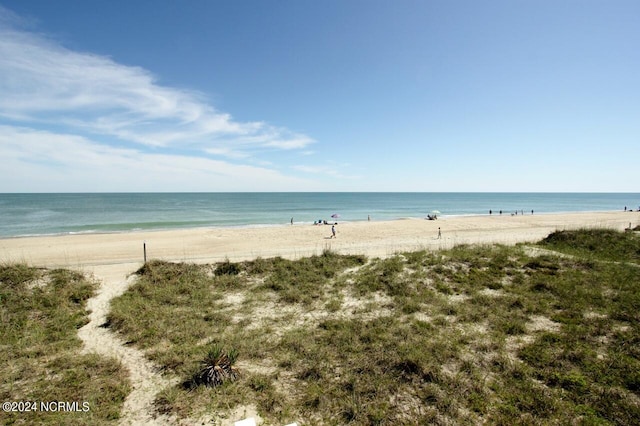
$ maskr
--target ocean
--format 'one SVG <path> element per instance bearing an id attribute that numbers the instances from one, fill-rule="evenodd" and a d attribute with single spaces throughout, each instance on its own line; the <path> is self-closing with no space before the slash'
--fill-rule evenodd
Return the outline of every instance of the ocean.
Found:
<path id="1" fill-rule="evenodd" d="M 315 220 L 348 221 L 387 220 L 406 218 L 424 218 L 433 211 L 438 211 L 440 216 L 477 215 L 488 214 L 490 209 L 495 214 L 510 214 L 516 211 L 539 214 L 561 212 L 606 211 L 619 211 L 625 208 L 640 210 L 640 193 L 368 193 L 362 193 L 72 193 L 50 194 L 0 194 L 0 237 L 9 237 L 85 233 L 102 233 L 202 227 L 237 227 L 287 225 L 293 219 L 296 224 L 312 224 Z M 339 215 L 338 219 L 331 219 L 333 214 Z"/>

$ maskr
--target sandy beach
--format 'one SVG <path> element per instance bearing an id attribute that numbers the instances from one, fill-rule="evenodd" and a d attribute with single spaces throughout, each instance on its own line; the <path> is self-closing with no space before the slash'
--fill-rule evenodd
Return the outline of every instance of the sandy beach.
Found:
<path id="1" fill-rule="evenodd" d="M 640 224 L 640 212 L 590 212 L 586 213 L 502 215 L 439 218 L 433 221 L 417 219 L 340 223 L 336 226 L 337 238 L 331 239 L 331 227 L 326 225 L 303 225 L 245 228 L 206 228 L 162 231 L 32 237 L 0 239 L 0 262 L 22 261 L 34 266 L 83 268 L 96 265 L 139 264 L 143 262 L 143 245 L 146 245 L 147 259 L 159 259 L 175 261 L 214 262 L 227 259 L 234 261 L 278 256 L 296 258 L 320 253 L 327 248 L 340 253 L 363 254 L 376 257 L 384 257 L 401 251 L 448 248 L 460 244 L 492 243 L 511 244 L 537 241 L 556 230 L 603 227 L 620 230 Z M 440 227 L 442 236 L 437 239 Z"/>

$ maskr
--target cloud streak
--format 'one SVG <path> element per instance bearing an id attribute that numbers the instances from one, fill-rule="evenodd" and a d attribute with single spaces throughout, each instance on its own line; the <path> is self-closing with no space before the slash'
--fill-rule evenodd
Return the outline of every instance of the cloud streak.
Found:
<path id="1" fill-rule="evenodd" d="M 14 192 L 16 187 L 24 191 L 58 191 L 62 187 L 71 192 L 120 191 L 183 191 L 185 187 L 192 191 L 264 191 L 279 187 L 286 187 L 296 191 L 314 186 L 312 182 L 286 176 L 274 170 L 262 167 L 231 164 L 223 161 L 191 156 L 147 153 L 131 148 L 119 148 L 103 145 L 81 136 L 40 131 L 21 127 L 0 125 L 0 156 L 3 160 L 3 166 L 0 172 L 0 192 Z"/>
<path id="2" fill-rule="evenodd" d="M 121 65 L 107 57 L 70 50 L 43 36 L 16 29 L 5 9 L 0 8 L 0 14 L 6 13 L 0 23 L 0 117 L 19 124 L 61 125 L 78 132 L 116 137 L 125 142 L 157 148 L 181 146 L 204 152 L 225 152 L 234 158 L 250 155 L 253 150 L 295 150 L 307 147 L 315 141 L 310 137 L 262 122 L 237 122 L 230 114 L 218 111 L 200 93 L 190 90 L 162 86 L 152 73 L 139 67 Z"/>
<path id="3" fill-rule="evenodd" d="M 311 137 L 260 121 L 240 122 L 227 113 L 218 111 L 203 94 L 196 91 L 162 85 L 152 73 L 142 68 L 120 64 L 108 57 L 71 50 L 44 35 L 22 29 L 24 20 L 0 5 L 0 159 L 0 192 L 122 191 L 243 191 L 314 190 L 314 181 L 283 174 L 273 162 L 265 160 L 264 155 L 274 156 L 283 151 L 305 152 L 314 141 Z"/>

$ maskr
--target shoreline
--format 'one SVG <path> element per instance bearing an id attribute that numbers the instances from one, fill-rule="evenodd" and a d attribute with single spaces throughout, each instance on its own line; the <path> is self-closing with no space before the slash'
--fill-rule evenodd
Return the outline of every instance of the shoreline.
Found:
<path id="1" fill-rule="evenodd" d="M 330 238 L 330 227 L 303 223 L 246 227 L 205 227 L 162 230 L 147 230 L 106 233 L 92 233 L 0 238 L 0 262 L 24 262 L 33 266 L 56 267 L 84 267 L 114 264 L 143 264 L 143 243 L 147 250 L 147 260 L 156 259 L 202 263 L 217 262 L 227 260 L 236 261 L 275 257 L 296 258 L 320 254 L 327 249 L 346 254 L 360 254 L 372 257 L 384 257 L 403 251 L 447 249 L 460 244 L 504 244 L 511 245 L 522 242 L 535 242 L 558 230 L 582 228 L 610 228 L 622 230 L 630 225 L 635 228 L 640 222 L 640 216 L 637 212 L 610 211 L 604 212 L 541 213 L 532 215 L 490 214 L 467 216 L 440 216 L 438 220 L 408 219 L 339 222 L 337 239 Z M 442 237 L 437 239 L 438 227 L 442 232 Z"/>

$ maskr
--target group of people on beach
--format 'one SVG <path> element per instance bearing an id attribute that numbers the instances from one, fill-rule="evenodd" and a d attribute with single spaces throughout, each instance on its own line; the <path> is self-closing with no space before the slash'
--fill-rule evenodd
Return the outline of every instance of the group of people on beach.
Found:
<path id="1" fill-rule="evenodd" d="M 337 222 L 327 222 L 326 220 L 318 219 L 320 220 L 314 221 L 314 225 L 337 225 Z"/>
<path id="2" fill-rule="evenodd" d="M 512 217 L 514 215 L 518 215 L 518 213 L 519 211 L 521 215 L 524 215 L 524 211 L 522 209 L 520 210 L 515 210 L 515 212 L 511 213 Z M 494 210 L 490 209 L 489 212 L 490 215 L 492 215 Z M 499 214 L 501 215 L 503 214 L 503 210 L 499 210 Z M 532 216 L 534 214 L 534 210 L 532 208 L 531 212 Z"/>

